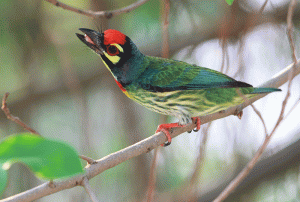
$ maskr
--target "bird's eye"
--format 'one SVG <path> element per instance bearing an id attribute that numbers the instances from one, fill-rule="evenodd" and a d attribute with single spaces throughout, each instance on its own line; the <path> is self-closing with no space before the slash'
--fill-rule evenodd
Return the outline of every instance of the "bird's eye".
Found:
<path id="1" fill-rule="evenodd" d="M 110 56 L 114 56 L 118 54 L 119 54 L 119 50 L 116 46 L 112 45 L 108 45 L 110 46 L 107 46 L 107 52 Z"/>

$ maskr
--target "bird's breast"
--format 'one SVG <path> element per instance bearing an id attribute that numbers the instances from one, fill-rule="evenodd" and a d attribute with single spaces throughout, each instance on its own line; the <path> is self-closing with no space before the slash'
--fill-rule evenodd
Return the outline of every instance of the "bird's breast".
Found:
<path id="1" fill-rule="evenodd" d="M 115 81 L 121 90 L 127 97 L 132 98 L 128 92 L 122 85 L 122 84 L 115 79 Z"/>

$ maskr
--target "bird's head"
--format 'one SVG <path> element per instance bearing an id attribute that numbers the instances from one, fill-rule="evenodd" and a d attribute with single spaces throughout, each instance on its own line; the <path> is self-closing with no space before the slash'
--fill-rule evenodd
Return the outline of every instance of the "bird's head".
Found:
<path id="1" fill-rule="evenodd" d="M 127 83 L 131 81 L 135 75 L 133 71 L 136 67 L 140 65 L 143 55 L 137 48 L 131 40 L 131 39 L 119 31 L 111 29 L 106 30 L 102 33 L 92 30 L 84 28 L 78 29 L 83 32 L 85 35 L 76 34 L 79 39 L 100 56 L 102 60 L 106 66 L 111 72 L 115 78 L 119 81 Z"/>

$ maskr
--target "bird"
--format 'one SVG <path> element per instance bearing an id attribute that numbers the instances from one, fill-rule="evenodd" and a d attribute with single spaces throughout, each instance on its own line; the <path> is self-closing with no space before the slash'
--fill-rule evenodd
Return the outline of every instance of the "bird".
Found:
<path id="1" fill-rule="evenodd" d="M 239 105 L 246 100 L 241 95 L 242 93 L 247 99 L 261 93 L 269 93 L 282 90 L 275 88 L 255 88 L 251 85 L 242 81 L 238 81 L 218 71 L 177 60 L 148 56 L 142 53 L 129 37 L 117 30 L 109 29 L 101 33 L 97 31 L 85 28 L 78 29 L 85 34 L 84 35 L 76 33 L 77 37 L 87 46 L 100 56 L 104 64 L 111 73 L 115 81 L 121 90 L 126 96 L 145 107 L 158 113 L 176 117 L 180 122 L 159 125 L 156 132 L 164 132 L 168 140 L 162 145 L 167 146 L 171 144 L 171 139 L 170 130 L 174 127 L 182 127 L 192 122 L 196 123 L 196 129 L 193 131 L 198 131 L 201 125 L 200 116 L 208 115 L 217 112 L 225 110 L 233 106 Z M 237 89 L 240 90 L 238 94 Z"/>

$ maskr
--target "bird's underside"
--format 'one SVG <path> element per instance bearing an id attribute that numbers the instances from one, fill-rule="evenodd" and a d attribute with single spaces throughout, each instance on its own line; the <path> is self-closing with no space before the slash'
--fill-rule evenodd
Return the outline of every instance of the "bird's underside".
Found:
<path id="1" fill-rule="evenodd" d="M 135 89 L 132 93 L 128 87 L 128 91 L 130 98 L 149 109 L 159 113 L 167 115 L 174 116 L 179 120 L 179 125 L 185 125 L 191 122 L 191 117 L 201 116 L 215 113 L 229 108 L 230 107 L 240 104 L 244 101 L 242 97 L 240 97 L 236 91 L 236 88 L 216 88 L 197 90 L 176 91 L 166 92 L 151 92 L 141 89 Z M 243 88 L 242 92 L 249 92 L 254 89 L 250 89 Z M 249 98 L 255 96 L 255 94 L 246 94 L 246 97 Z"/>

